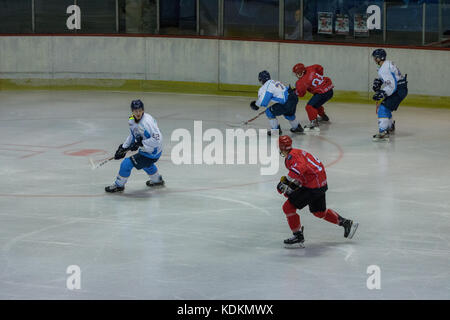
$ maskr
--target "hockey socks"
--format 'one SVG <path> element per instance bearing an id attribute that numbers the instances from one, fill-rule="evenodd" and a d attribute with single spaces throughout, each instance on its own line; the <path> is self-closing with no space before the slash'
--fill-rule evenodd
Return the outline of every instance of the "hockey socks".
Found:
<path id="1" fill-rule="evenodd" d="M 314 212 L 313 214 L 317 217 L 325 220 L 331 223 L 341 225 L 340 223 L 341 221 L 340 217 L 338 213 L 331 209 L 327 209 L 326 211 L 318 212 Z"/>
<path id="2" fill-rule="evenodd" d="M 325 114 L 324 107 L 322 106 L 317 109 L 318 113 L 320 116 L 324 116 Z"/>
<path id="3" fill-rule="evenodd" d="M 318 115 L 318 110 L 312 106 L 310 105 L 306 105 L 305 109 L 308 115 L 309 120 L 311 121 L 316 119 Z"/>
<path id="4" fill-rule="evenodd" d="M 296 207 L 288 200 L 284 203 L 283 208 L 283 212 L 285 213 L 289 226 L 292 231 L 292 232 L 296 232 L 300 230 L 301 227 L 300 222 L 300 217 L 296 212 Z"/>
<path id="5" fill-rule="evenodd" d="M 154 183 L 160 182 L 162 179 L 161 175 L 157 172 L 157 173 L 150 175 L 149 174 L 150 181 L 152 181 Z"/>
<path id="6" fill-rule="evenodd" d="M 379 131 L 380 133 L 383 132 L 387 131 L 392 125 L 392 120 L 388 118 L 379 118 L 378 121 Z"/>
<path id="7" fill-rule="evenodd" d="M 128 179 L 128 177 L 123 177 L 119 175 L 116 177 L 115 184 L 119 187 L 123 187 L 126 183 Z"/>
<path id="8" fill-rule="evenodd" d="M 276 129 L 274 130 L 278 129 L 279 125 L 278 121 L 275 117 L 275 119 L 269 119 L 269 123 L 272 129 Z"/>
<path id="9" fill-rule="evenodd" d="M 295 120 L 289 120 L 290 124 L 292 129 L 296 129 L 299 125 L 299 124 L 298 120 L 294 119 Z"/>

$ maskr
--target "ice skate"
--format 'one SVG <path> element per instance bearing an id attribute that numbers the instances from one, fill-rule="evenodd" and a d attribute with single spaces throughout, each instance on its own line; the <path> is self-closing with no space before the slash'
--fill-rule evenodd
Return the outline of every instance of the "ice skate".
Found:
<path id="1" fill-rule="evenodd" d="M 313 119 L 310 124 L 305 126 L 304 128 L 304 132 L 320 132 L 319 124 L 317 119 Z"/>
<path id="2" fill-rule="evenodd" d="M 282 133 L 282 131 L 280 126 L 279 124 L 277 129 L 269 129 L 267 132 L 268 136 L 271 136 L 272 135 L 272 131 L 274 131 L 278 130 L 280 136 Z"/>
<path id="3" fill-rule="evenodd" d="M 295 128 L 291 128 L 290 131 L 293 133 L 303 133 L 304 131 L 301 125 L 300 124 L 296 127 L 298 128 L 293 129 Z"/>
<path id="4" fill-rule="evenodd" d="M 162 186 L 166 183 L 165 182 L 162 178 L 162 176 L 160 176 L 160 180 L 156 182 L 152 181 L 153 180 L 148 180 L 146 183 L 147 186 L 150 187 Z"/>
<path id="5" fill-rule="evenodd" d="M 389 135 L 388 131 L 383 131 L 383 132 L 375 134 L 373 137 L 373 141 L 377 142 L 382 141 L 390 141 L 389 136 Z"/>
<path id="6" fill-rule="evenodd" d="M 319 116 L 317 118 L 319 122 L 327 122 L 329 121 L 329 117 L 325 114 L 321 115 L 317 115 Z"/>
<path id="7" fill-rule="evenodd" d="M 294 232 L 294 236 L 291 238 L 284 240 L 285 249 L 286 248 L 290 249 L 295 248 L 305 248 L 304 244 L 303 227 L 302 225 L 301 231 Z"/>
<path id="8" fill-rule="evenodd" d="M 358 223 L 354 223 L 352 220 L 346 219 L 342 224 L 342 225 L 344 228 L 344 237 L 349 238 L 347 239 L 352 239 L 357 229 L 359 224 Z"/>
<path id="9" fill-rule="evenodd" d="M 111 193 L 119 192 L 123 192 L 125 188 L 124 186 L 121 187 L 116 185 L 114 182 L 112 185 L 105 187 L 105 191 Z"/>

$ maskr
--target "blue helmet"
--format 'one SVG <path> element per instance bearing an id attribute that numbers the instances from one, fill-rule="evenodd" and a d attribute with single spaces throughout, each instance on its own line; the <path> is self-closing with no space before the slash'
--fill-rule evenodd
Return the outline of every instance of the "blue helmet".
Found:
<path id="1" fill-rule="evenodd" d="M 269 80 L 271 79 L 271 77 L 268 71 L 264 70 L 259 73 L 258 78 L 259 82 L 261 82 L 263 84 Z"/>
<path id="2" fill-rule="evenodd" d="M 135 110 L 140 109 L 144 109 L 144 105 L 142 101 L 140 100 L 134 100 L 131 102 L 131 106 L 130 106 L 132 111 Z"/>
<path id="3" fill-rule="evenodd" d="M 375 58 L 377 58 L 381 60 L 381 61 L 385 61 L 386 57 L 386 55 L 387 55 L 385 50 L 383 49 L 377 49 L 373 51 L 372 56 Z"/>

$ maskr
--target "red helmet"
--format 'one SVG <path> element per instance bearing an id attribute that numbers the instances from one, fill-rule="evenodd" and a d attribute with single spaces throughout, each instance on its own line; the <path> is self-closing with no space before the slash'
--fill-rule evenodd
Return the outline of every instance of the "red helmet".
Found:
<path id="1" fill-rule="evenodd" d="M 289 136 L 285 135 L 279 137 L 279 147 L 280 151 L 287 151 L 292 149 L 292 140 Z"/>
<path id="2" fill-rule="evenodd" d="M 292 72 L 296 74 L 302 74 L 305 70 L 306 72 L 306 69 L 304 65 L 301 63 L 296 64 L 293 68 L 292 71 Z"/>

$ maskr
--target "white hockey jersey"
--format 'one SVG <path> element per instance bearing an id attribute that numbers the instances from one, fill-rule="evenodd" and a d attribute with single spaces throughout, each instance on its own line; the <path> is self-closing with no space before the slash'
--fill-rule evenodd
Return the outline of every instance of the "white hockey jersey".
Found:
<path id="1" fill-rule="evenodd" d="M 162 136 L 157 124 L 156 120 L 150 115 L 148 113 L 144 113 L 140 121 L 136 123 L 133 116 L 130 117 L 128 122 L 130 129 L 130 134 L 127 138 L 123 144 L 123 148 L 128 148 L 134 141 L 140 137 L 142 137 L 142 142 L 143 146 L 139 148 L 139 153 L 150 158 L 158 158 L 162 151 Z"/>
<path id="2" fill-rule="evenodd" d="M 383 89 L 389 97 L 391 95 L 397 90 L 397 85 L 400 80 L 404 80 L 404 76 L 403 76 L 398 68 L 392 61 L 386 60 L 378 70 L 379 78 L 383 81 L 384 85 Z"/>
<path id="3" fill-rule="evenodd" d="M 267 107 L 270 102 L 272 101 L 276 103 L 280 103 L 283 104 L 287 102 L 288 98 L 288 88 L 279 81 L 272 80 L 268 80 L 264 85 L 262 85 L 258 92 L 258 99 L 255 104 L 260 107 Z"/>

